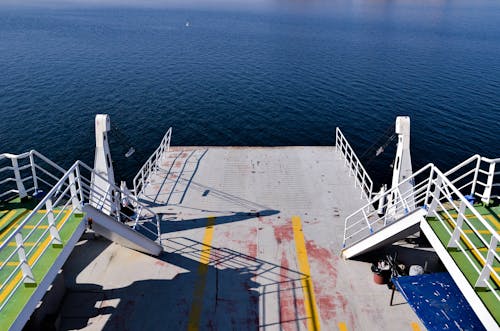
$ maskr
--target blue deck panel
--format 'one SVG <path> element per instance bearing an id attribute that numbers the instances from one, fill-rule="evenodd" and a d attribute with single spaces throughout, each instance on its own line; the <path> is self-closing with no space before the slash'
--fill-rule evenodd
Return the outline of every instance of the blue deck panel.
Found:
<path id="1" fill-rule="evenodd" d="M 447 271 L 443 273 L 427 274 L 415 276 L 405 276 L 392 279 L 393 282 L 428 330 L 486 330 Z"/>

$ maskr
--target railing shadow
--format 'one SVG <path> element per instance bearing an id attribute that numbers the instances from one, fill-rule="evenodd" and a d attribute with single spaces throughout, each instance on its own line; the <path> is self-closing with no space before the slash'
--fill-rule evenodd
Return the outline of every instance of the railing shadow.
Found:
<path id="1" fill-rule="evenodd" d="M 113 289 L 106 289 L 96 284 L 76 284 L 66 297 L 61 313 L 61 330 L 85 328 L 96 318 L 105 320 L 104 330 L 183 330 L 187 329 L 190 323 L 199 326 L 199 330 L 252 330 L 272 328 L 286 324 L 298 329 L 306 318 L 296 304 L 283 299 L 283 297 L 296 299 L 302 292 L 301 279 L 307 276 L 299 272 L 231 249 L 214 247 L 185 237 L 169 238 L 164 241 L 165 252 L 154 263 L 182 270 L 170 279 L 151 279 L 136 281 L 125 287 Z M 287 315 L 295 317 L 285 321 L 279 316 L 282 304 L 289 310 Z M 201 291 L 197 289 L 200 281 L 205 283 Z M 278 310 L 276 314 L 265 314 L 272 309 Z M 193 310 L 199 310 L 199 315 L 193 314 Z M 203 266 L 205 273 L 199 273 Z M 209 263 L 200 263 L 205 260 Z"/>
<path id="2" fill-rule="evenodd" d="M 171 204 L 181 204 L 199 167 L 201 161 L 209 149 L 200 150 L 196 149 L 189 152 L 182 150 L 174 154 L 170 151 L 170 155 L 176 155 L 172 158 L 167 158 L 160 166 L 153 176 L 161 179 L 161 183 L 155 185 L 151 183 L 143 189 L 142 198 L 143 202 L 150 204 L 166 205 Z M 188 156 L 182 159 L 183 154 Z M 178 200 L 174 201 L 175 197 Z"/>

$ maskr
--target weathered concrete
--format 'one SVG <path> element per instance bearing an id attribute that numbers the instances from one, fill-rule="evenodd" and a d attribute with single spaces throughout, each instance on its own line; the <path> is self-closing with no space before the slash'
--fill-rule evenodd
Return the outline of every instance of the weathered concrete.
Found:
<path id="1" fill-rule="evenodd" d="M 73 253 L 65 268 L 69 289 L 61 315 L 61 328 L 186 330 L 190 322 L 201 330 L 312 330 L 307 306 L 311 294 L 304 286 L 304 264 L 298 253 L 297 236 L 303 235 L 311 274 L 314 298 L 318 313 L 317 319 L 323 330 L 337 330 L 343 325 L 349 330 L 412 330 L 412 324 L 419 320 L 407 304 L 389 307 L 390 292 L 387 287 L 373 284 L 369 263 L 339 260 L 345 217 L 365 203 L 333 147 L 285 147 L 269 148 L 247 147 L 177 147 L 170 152 L 141 198 L 162 214 L 162 243 L 165 253 L 158 258 L 150 257 L 102 240 L 85 240 Z M 291 223 L 294 216 L 300 217 L 301 231 Z"/>

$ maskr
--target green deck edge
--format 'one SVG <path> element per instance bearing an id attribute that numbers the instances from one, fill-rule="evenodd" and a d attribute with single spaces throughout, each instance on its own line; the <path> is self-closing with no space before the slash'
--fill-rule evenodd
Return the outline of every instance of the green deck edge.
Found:
<path id="1" fill-rule="evenodd" d="M 482 266 L 480 263 L 470 250 L 466 250 L 465 255 L 462 251 L 451 248 L 446 248 L 451 236 L 447 231 L 453 232 L 452 227 L 447 222 L 445 226 L 436 218 L 434 217 L 430 217 L 426 219 L 434 232 L 438 237 L 441 243 L 455 262 L 473 289 L 478 275 L 469 261 L 466 256 L 466 253 L 468 256 L 481 271 Z M 475 289 L 475 291 L 498 324 L 500 324 L 500 308 L 499 303 L 492 290 Z M 494 214 L 494 217 L 498 219 L 498 213 L 500 210 L 497 208 L 486 208 L 482 206 L 475 206 L 478 211 L 483 215 L 489 215 Z M 500 290 L 499 286 L 491 282 L 489 283 L 494 285 L 496 294 L 500 294 Z M 477 245 L 478 238 L 472 241 Z M 461 243 L 465 247 L 465 242 L 461 239 Z M 496 260 L 495 266 L 499 265 Z"/>
<path id="2" fill-rule="evenodd" d="M 2 317 L 0 321 L 0 330 L 8 330 L 12 325 L 28 301 L 35 291 L 37 287 L 26 287 L 22 284 L 15 289 L 11 298 L 2 311 Z M 34 276 L 38 284 L 47 275 L 51 267 L 63 250 L 63 248 L 50 245 L 39 258 L 32 270 Z M 59 231 L 63 245 L 67 243 L 83 220 L 83 214 L 74 214 L 68 218 L 62 227 Z"/>

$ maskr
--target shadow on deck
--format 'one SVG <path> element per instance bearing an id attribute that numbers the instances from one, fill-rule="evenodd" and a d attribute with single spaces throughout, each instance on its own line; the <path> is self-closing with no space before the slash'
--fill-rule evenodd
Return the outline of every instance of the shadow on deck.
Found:
<path id="1" fill-rule="evenodd" d="M 299 304 L 295 301 L 302 293 L 301 280 L 307 275 L 230 249 L 213 247 L 184 237 L 163 240 L 166 251 L 153 263 L 160 265 L 172 265 L 183 270 L 170 279 L 152 279 L 136 281 L 125 287 L 113 289 L 104 289 L 98 284 L 77 284 L 75 280 L 68 290 L 61 311 L 61 330 L 84 328 L 97 321 L 96 327 L 106 330 L 163 330 L 167 329 L 176 330 L 187 329 L 189 325 L 198 325 L 200 330 L 254 330 L 288 324 L 297 328 L 304 323 L 305 318 Z M 105 249 L 108 245 L 101 244 L 99 249 L 91 248 L 93 253 L 89 254 L 89 259 L 93 259 L 100 249 Z M 292 319 L 284 320 L 280 313 L 287 308 L 286 316 L 296 316 Z M 276 314 L 265 316 L 274 307 L 265 305 L 275 305 Z M 202 264 L 203 256 L 209 256 L 209 264 Z M 282 302 L 284 297 L 293 298 L 295 302 Z M 84 269 L 88 261 L 82 261 L 78 264 Z"/>

